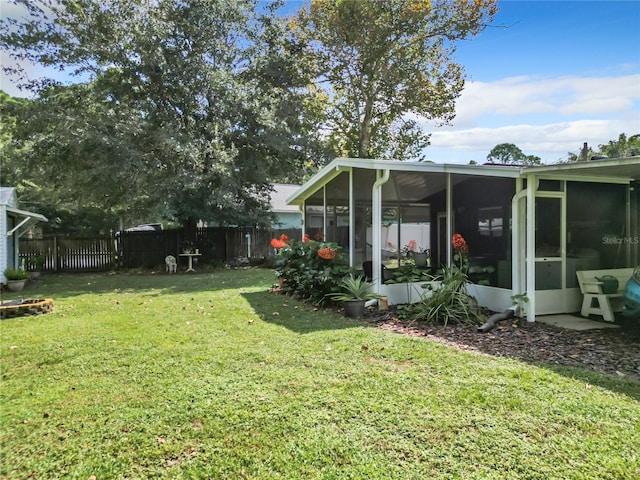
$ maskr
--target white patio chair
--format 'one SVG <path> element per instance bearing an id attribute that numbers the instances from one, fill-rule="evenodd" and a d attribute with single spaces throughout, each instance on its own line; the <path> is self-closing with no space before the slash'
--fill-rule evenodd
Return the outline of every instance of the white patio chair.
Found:
<path id="1" fill-rule="evenodd" d="M 171 255 L 169 255 L 165 258 L 166 270 L 169 273 L 176 273 L 177 271 L 177 262 L 175 257 Z"/>

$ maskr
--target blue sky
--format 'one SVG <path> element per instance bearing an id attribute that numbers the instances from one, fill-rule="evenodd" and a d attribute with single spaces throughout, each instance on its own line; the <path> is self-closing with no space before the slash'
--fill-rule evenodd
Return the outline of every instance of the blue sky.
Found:
<path id="1" fill-rule="evenodd" d="M 428 158 L 437 162 L 466 163 L 470 160 L 484 162 L 489 151 L 498 143 L 514 143 L 527 154 L 539 156 L 546 164 L 566 158 L 568 152 L 577 153 L 585 141 L 596 150 L 598 145 L 617 138 L 620 133 L 640 134 L 640 1 L 499 1 L 500 10 L 492 26 L 476 37 L 459 45 L 456 57 L 465 68 L 468 77 L 465 90 L 457 103 L 456 116 L 450 127 L 435 128 L 424 123 L 432 135 L 432 145 L 427 150 Z"/>
<path id="2" fill-rule="evenodd" d="M 620 133 L 631 135 L 640 133 L 640 0 L 610 1 L 544 1 L 507 0 L 498 2 L 500 10 L 493 24 L 477 37 L 459 44 L 456 59 L 465 67 L 467 78 L 465 89 L 456 106 L 456 117 L 450 126 L 438 127 L 426 121 L 421 121 L 426 131 L 432 132 L 431 145 L 426 151 L 428 159 L 438 162 L 467 164 L 470 160 L 484 162 L 489 151 L 498 143 L 514 143 L 528 155 L 537 155 L 547 164 L 566 158 L 568 152 L 577 153 L 585 141 L 596 150 L 598 145 L 617 138 Z M 0 87 L 11 95 L 20 95 L 12 81 L 1 75 Z M 288 1 L 286 11 L 297 9 L 302 1 Z M 3 16 L 8 10 L 7 0 L 0 0 Z M 34 68 L 30 71 L 37 76 L 42 74 L 41 69 Z"/>

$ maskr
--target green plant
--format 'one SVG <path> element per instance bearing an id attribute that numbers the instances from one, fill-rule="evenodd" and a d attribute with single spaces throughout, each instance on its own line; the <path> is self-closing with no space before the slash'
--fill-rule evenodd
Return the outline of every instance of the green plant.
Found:
<path id="1" fill-rule="evenodd" d="M 407 308 L 404 314 L 407 318 L 432 322 L 442 322 L 445 326 L 451 321 L 459 323 L 474 324 L 483 316 L 475 298 L 467 294 L 466 287 L 468 280 L 469 263 L 468 258 L 468 248 L 465 240 L 460 234 L 454 234 L 452 241 L 455 253 L 454 258 L 454 264 L 450 267 L 446 267 L 441 270 L 441 284 L 438 288 L 433 290 L 431 295 L 425 295 L 421 301 Z"/>
<path id="2" fill-rule="evenodd" d="M 7 279 L 8 280 L 24 280 L 29 279 L 30 275 L 27 271 L 20 269 L 8 268 L 4 270 L 4 275 Z"/>
<path id="3" fill-rule="evenodd" d="M 413 259 L 402 259 L 398 267 L 392 270 L 393 272 L 393 278 L 384 282 L 388 284 L 420 282 L 432 280 L 434 278 L 425 270 L 419 269 L 416 265 Z"/>
<path id="4" fill-rule="evenodd" d="M 277 251 L 275 262 L 276 275 L 283 280 L 283 290 L 288 293 L 317 304 L 325 303 L 328 294 L 339 291 L 338 285 L 346 275 L 353 273 L 353 269 L 349 266 L 340 246 L 334 242 L 325 242 L 320 239 L 312 241 L 306 234 L 303 240 L 290 239 L 285 236 L 272 240 L 272 245 Z"/>
<path id="5" fill-rule="evenodd" d="M 26 263 L 29 269 L 32 270 L 38 271 L 41 269 L 45 262 L 45 257 L 42 255 L 37 255 L 35 256 L 31 256 L 27 258 Z"/>
<path id="6" fill-rule="evenodd" d="M 524 293 L 520 293 L 522 294 L 517 294 L 510 297 L 512 301 L 512 306 L 517 307 L 517 310 L 520 315 L 526 315 L 525 305 L 529 302 L 529 297 Z"/>
<path id="7" fill-rule="evenodd" d="M 336 302 L 352 300 L 367 300 L 379 298 L 380 296 L 369 291 L 373 284 L 365 280 L 363 277 L 350 274 L 342 279 L 338 286 L 340 291 L 327 294 L 331 299 Z"/>

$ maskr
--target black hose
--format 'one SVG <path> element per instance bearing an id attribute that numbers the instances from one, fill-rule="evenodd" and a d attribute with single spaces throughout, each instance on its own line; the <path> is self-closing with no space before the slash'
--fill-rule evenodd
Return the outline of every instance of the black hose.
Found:
<path id="1" fill-rule="evenodd" d="M 493 315 L 482 325 L 477 328 L 477 332 L 485 333 L 493 329 L 497 324 L 499 322 L 513 317 L 515 314 L 514 310 L 509 309 L 501 313 L 497 313 Z"/>

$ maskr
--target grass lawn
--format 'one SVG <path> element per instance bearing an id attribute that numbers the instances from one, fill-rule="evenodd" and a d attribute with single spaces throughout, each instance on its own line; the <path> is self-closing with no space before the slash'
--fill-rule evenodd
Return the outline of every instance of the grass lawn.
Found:
<path id="1" fill-rule="evenodd" d="M 54 297 L 55 313 L 39 317 L 4 320 L 0 323 L 1 390 L 0 395 L 0 478 L 95 478 L 328 479 L 597 479 L 640 479 L 640 384 L 579 370 L 540 366 L 453 349 L 428 340 L 395 334 L 267 292 L 274 278 L 273 271 L 257 269 L 183 275 L 46 275 L 23 296 Z"/>

